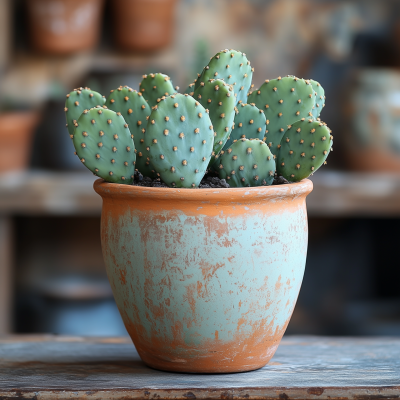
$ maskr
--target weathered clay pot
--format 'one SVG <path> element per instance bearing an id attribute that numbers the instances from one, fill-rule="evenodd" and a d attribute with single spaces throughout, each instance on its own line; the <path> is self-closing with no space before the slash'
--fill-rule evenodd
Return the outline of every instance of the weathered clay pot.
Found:
<path id="1" fill-rule="evenodd" d="M 101 17 L 104 0 L 29 0 L 27 3 L 29 13 L 31 41 L 36 50 L 40 52 L 59 55 L 72 53 L 93 48 L 97 43 L 100 33 Z"/>
<path id="2" fill-rule="evenodd" d="M 144 52 L 159 50 L 169 45 L 173 36 L 175 5 L 178 0 L 113 0 L 112 4 L 114 19 L 114 31 L 116 43 L 118 47 L 124 50 L 128 50 Z"/>
<path id="3" fill-rule="evenodd" d="M 312 183 L 308 180 L 293 184 L 254 188 L 210 189 L 179 189 L 151 188 L 112 184 L 97 179 L 94 185 L 96 192 L 102 196 L 101 238 L 104 258 L 114 296 L 127 330 L 144 362 L 154 368 L 172 371 L 200 373 L 221 373 L 253 370 L 265 366 L 273 356 L 288 325 L 301 285 L 306 259 L 308 232 L 305 198 L 312 191 Z"/>
<path id="4" fill-rule="evenodd" d="M 15 171 L 24 170 L 28 165 L 33 136 L 33 132 L 36 124 L 38 121 L 38 114 L 35 112 L 23 111 L 19 112 L 15 111 L 0 114 L 0 173 L 11 171 Z"/>

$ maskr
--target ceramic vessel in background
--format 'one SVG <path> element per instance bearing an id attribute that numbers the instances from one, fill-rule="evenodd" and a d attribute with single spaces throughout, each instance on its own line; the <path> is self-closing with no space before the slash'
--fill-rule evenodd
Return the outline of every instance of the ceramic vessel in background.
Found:
<path id="1" fill-rule="evenodd" d="M 17 111 L 13 112 L 0 113 L 0 173 L 12 171 L 20 171 L 26 169 L 28 165 L 31 153 L 31 149 L 34 129 L 38 121 L 38 115 L 36 112 L 22 111 Z"/>
<path id="2" fill-rule="evenodd" d="M 168 46 L 172 41 L 174 29 L 174 17 L 177 0 L 113 0 L 111 4 L 113 9 L 114 25 L 114 30 L 116 45 L 123 50 L 145 52 L 159 50 Z"/>
<path id="3" fill-rule="evenodd" d="M 95 47 L 98 41 L 100 34 L 101 18 L 103 6 L 103 0 L 29 0 L 27 3 L 29 16 L 31 40 L 33 45 L 36 50 L 43 53 L 59 55 L 68 54 L 91 49 Z"/>
<path id="4" fill-rule="evenodd" d="M 347 162 L 351 170 L 377 172 L 400 172 L 400 72 L 392 69 L 362 69 L 357 72 L 352 83 L 353 88 L 350 97 L 350 103 L 347 108 L 349 117 L 349 130 L 345 136 L 344 141 L 346 145 Z"/>
<path id="5" fill-rule="evenodd" d="M 308 229 L 305 198 L 312 190 L 312 181 L 306 180 L 293 184 L 265 187 L 218 189 L 181 189 L 140 187 L 107 183 L 97 179 L 93 188 L 103 199 L 101 222 L 101 236 L 103 255 L 114 296 L 126 328 L 142 360 L 151 367 L 162 370 L 197 373 L 220 373 L 248 371 L 264 367 L 273 356 L 287 327 L 297 299 L 303 276 L 307 251 Z"/>

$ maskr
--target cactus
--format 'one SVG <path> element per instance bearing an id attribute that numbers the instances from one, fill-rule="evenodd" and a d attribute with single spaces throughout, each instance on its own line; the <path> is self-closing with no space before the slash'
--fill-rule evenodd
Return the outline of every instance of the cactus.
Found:
<path id="1" fill-rule="evenodd" d="M 195 95 L 194 94 L 194 90 L 195 82 L 191 82 L 193 83 L 190 83 L 184 92 L 184 94 L 189 94 L 191 96 Z"/>
<path id="2" fill-rule="evenodd" d="M 266 142 L 270 148 L 272 153 L 277 156 L 278 150 L 278 146 L 288 126 L 304 117 L 310 117 L 314 103 L 313 89 L 309 81 L 292 76 L 288 76 L 283 78 L 279 77 L 272 80 L 266 80 L 260 88 L 252 92 L 248 98 L 248 103 L 253 103 L 260 109 L 264 110 L 267 121 L 267 125 Z"/>
<path id="3" fill-rule="evenodd" d="M 169 76 L 159 73 L 152 73 L 147 75 L 143 75 L 143 78 L 139 86 L 140 87 L 140 91 L 150 106 L 153 107 L 161 97 L 171 95 L 176 92 L 179 88 L 178 87 L 174 88 L 174 87 Z"/>
<path id="4" fill-rule="evenodd" d="M 232 131 L 228 140 L 225 144 L 223 149 L 225 150 L 230 147 L 234 140 L 238 140 L 242 138 L 253 139 L 258 139 L 263 140 L 265 136 L 267 127 L 266 122 L 266 118 L 263 110 L 261 110 L 253 104 L 246 104 L 242 103 L 238 105 L 237 112 L 234 119 L 234 128 Z"/>
<path id="5" fill-rule="evenodd" d="M 67 97 L 64 110 L 66 115 L 66 125 L 71 138 L 72 140 L 78 119 L 84 110 L 92 108 L 96 106 L 102 106 L 106 101 L 105 97 L 97 92 L 93 91 L 86 87 L 84 88 L 80 87 L 70 92 L 66 97 Z"/>
<path id="6" fill-rule="evenodd" d="M 133 182 L 136 156 L 134 144 L 128 127 L 121 113 L 117 113 L 104 107 L 98 106 L 89 110 L 84 110 L 78 121 L 78 125 L 75 130 L 73 141 L 77 154 L 83 164 L 96 175 L 109 182 L 116 183 L 125 183 L 129 184 Z"/>
<path id="7" fill-rule="evenodd" d="M 247 103 L 247 94 L 251 85 L 252 75 L 254 70 L 251 66 L 245 54 L 234 50 L 228 50 L 226 49 L 221 51 L 211 58 L 209 64 L 205 67 L 195 83 L 195 90 L 199 87 L 202 82 L 206 82 L 210 79 L 223 79 L 228 85 L 233 85 L 236 99 L 236 103 L 240 102 Z"/>
<path id="8" fill-rule="evenodd" d="M 325 107 L 325 92 L 323 88 L 320 84 L 320 83 L 314 80 L 310 79 L 308 80 L 311 84 L 314 91 L 315 99 L 315 103 L 312 110 L 312 114 L 315 119 L 319 118 L 322 111 L 323 107 Z"/>
<path id="9" fill-rule="evenodd" d="M 262 141 L 258 139 L 247 139 L 243 138 L 234 142 L 220 157 L 219 176 L 222 179 L 226 179 L 231 187 L 241 187 L 252 186 L 271 185 L 274 178 L 276 168 L 273 156 L 267 145 Z"/>
<path id="10" fill-rule="evenodd" d="M 277 173 L 290 181 L 296 182 L 306 178 L 315 172 L 325 161 L 331 149 L 333 136 L 332 138 L 330 130 L 325 123 L 309 118 L 307 119 L 303 118 L 296 122 L 288 128 L 281 141 L 279 153 L 277 160 Z"/>
<path id="11" fill-rule="evenodd" d="M 259 89 L 247 94 L 251 84 L 253 70 L 245 54 L 232 50 L 223 50 L 212 57 L 209 63 L 186 90 L 186 94 L 177 94 L 169 77 L 161 73 L 144 75 L 138 92 L 124 85 L 111 92 L 106 101 L 104 96 L 87 88 L 76 89 L 67 95 L 66 107 L 67 125 L 79 158 L 92 172 L 110 182 L 129 184 L 133 182 L 135 167 L 146 177 L 160 178 L 170 187 L 194 188 L 198 186 L 207 170 L 216 172 L 233 187 L 270 185 L 277 175 L 292 181 L 298 181 L 307 177 L 318 169 L 325 161 L 331 149 L 332 139 L 330 129 L 318 119 L 325 102 L 324 90 L 318 82 L 290 76 L 265 81 Z"/>
<path id="12" fill-rule="evenodd" d="M 116 112 L 120 112 L 129 126 L 129 128 L 134 140 L 136 151 L 136 168 L 145 176 L 155 178 L 156 176 L 154 169 L 151 165 L 149 160 L 144 142 L 145 128 L 151 111 L 150 107 L 140 92 L 134 90 L 127 86 L 121 87 L 115 90 L 112 90 L 106 101 L 106 106 L 110 109 Z"/>
<path id="13" fill-rule="evenodd" d="M 152 165 L 165 183 L 171 187 L 198 187 L 210 160 L 213 146 L 214 134 L 212 122 L 203 106 L 189 95 L 176 94 L 162 99 L 153 109 L 146 129 L 145 142 Z"/>
<path id="14" fill-rule="evenodd" d="M 232 128 L 235 115 L 235 106 L 236 102 L 232 85 L 227 84 L 222 80 L 218 79 L 214 80 L 213 79 L 205 82 L 201 82 L 200 86 L 195 91 L 193 96 L 204 108 L 209 110 L 209 116 L 213 125 L 214 131 L 214 139 L 212 163 L 215 156 L 219 154 L 228 138 Z"/>

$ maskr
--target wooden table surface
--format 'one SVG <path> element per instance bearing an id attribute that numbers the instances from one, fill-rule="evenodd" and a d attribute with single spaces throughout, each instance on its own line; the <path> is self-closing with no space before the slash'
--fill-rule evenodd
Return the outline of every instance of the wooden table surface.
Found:
<path id="1" fill-rule="evenodd" d="M 340 338 L 297 336 L 285 337 L 272 361 L 264 368 L 252 372 L 233 374 L 207 375 L 171 373 L 150 369 L 143 364 L 129 338 L 93 338 L 42 336 L 9 336 L 0 338 L 0 399 L 30 399 L 34 400 L 49 399 L 202 399 L 354 399 L 385 399 L 400 398 L 400 338 Z"/>

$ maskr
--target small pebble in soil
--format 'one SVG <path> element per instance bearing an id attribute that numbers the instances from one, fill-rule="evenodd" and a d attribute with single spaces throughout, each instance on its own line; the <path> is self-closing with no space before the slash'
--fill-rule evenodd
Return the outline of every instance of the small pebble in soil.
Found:
<path id="1" fill-rule="evenodd" d="M 148 187 L 152 187 L 167 188 L 168 186 L 159 178 L 153 179 L 149 177 L 144 177 L 140 172 L 136 170 L 134 176 L 134 181 L 132 185 L 137 186 Z M 230 186 L 225 179 L 221 179 L 218 177 L 210 174 L 206 174 L 203 178 L 199 186 L 200 189 L 207 188 L 229 188 Z M 274 185 L 289 184 L 289 182 L 284 178 L 279 176 L 274 179 L 273 184 Z"/>

